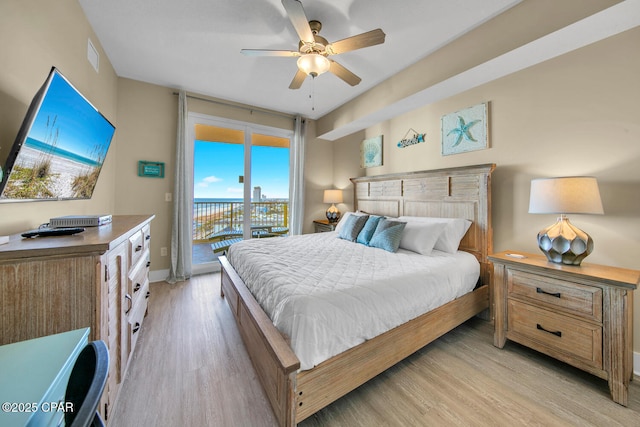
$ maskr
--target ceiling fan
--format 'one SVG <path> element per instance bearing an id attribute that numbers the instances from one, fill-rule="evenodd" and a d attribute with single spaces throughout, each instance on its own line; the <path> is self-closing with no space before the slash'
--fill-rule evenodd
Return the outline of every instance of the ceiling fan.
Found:
<path id="1" fill-rule="evenodd" d="M 322 25 L 319 21 L 314 20 L 308 21 L 301 2 L 297 0 L 282 0 L 283 5 L 300 39 L 298 51 L 257 49 L 242 49 L 241 53 L 252 56 L 266 56 L 299 57 L 297 63 L 298 69 L 289 87 L 291 89 L 299 89 L 308 74 L 314 78 L 327 71 L 332 73 L 350 85 L 355 87 L 362 79 L 338 63 L 328 58 L 330 56 L 384 43 L 385 39 L 385 34 L 381 29 L 377 29 L 330 43 L 323 37 L 319 35 Z"/>

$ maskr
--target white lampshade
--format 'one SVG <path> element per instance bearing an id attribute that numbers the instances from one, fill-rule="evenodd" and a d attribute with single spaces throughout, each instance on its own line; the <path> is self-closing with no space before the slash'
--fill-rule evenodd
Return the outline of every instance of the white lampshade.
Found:
<path id="1" fill-rule="evenodd" d="M 553 178 L 535 179 L 531 181 L 531 189 L 530 196 L 529 213 L 544 214 L 567 214 L 571 213 L 580 214 L 602 214 L 604 213 L 596 178 L 592 177 L 561 177 L 559 178 Z"/>
<path id="2" fill-rule="evenodd" d="M 342 203 L 343 201 L 343 195 L 342 190 L 332 189 L 334 190 L 324 190 L 324 194 L 323 201 L 325 203 Z"/>
<path id="3" fill-rule="evenodd" d="M 297 62 L 298 68 L 307 74 L 315 77 L 329 70 L 330 66 L 330 61 L 324 56 L 319 54 L 313 53 L 301 55 Z"/>

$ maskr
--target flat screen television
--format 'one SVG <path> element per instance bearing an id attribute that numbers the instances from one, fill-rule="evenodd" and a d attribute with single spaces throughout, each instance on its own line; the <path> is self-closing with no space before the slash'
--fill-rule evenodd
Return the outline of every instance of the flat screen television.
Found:
<path id="1" fill-rule="evenodd" d="M 34 97 L 29 107 L 3 169 L 4 173 L 0 185 L 0 202 L 17 201 L 90 199 L 92 195 L 116 128 L 53 66 L 46 80 Z"/>

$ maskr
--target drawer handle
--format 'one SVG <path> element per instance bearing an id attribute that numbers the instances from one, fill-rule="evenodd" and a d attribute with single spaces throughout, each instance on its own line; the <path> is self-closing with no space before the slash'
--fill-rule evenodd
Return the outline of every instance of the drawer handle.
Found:
<path id="1" fill-rule="evenodd" d="M 136 283 L 136 285 L 133 290 L 134 293 L 140 290 L 141 286 L 141 284 L 140 283 Z"/>
<path id="2" fill-rule="evenodd" d="M 150 296 L 150 291 L 147 291 L 145 298 L 149 298 Z"/>
<path id="3" fill-rule="evenodd" d="M 152 262 L 148 261 L 147 260 L 146 267 L 148 267 L 152 264 L 150 263 Z"/>
<path id="4" fill-rule="evenodd" d="M 552 296 L 557 298 L 561 298 L 561 293 L 553 293 L 547 292 L 542 289 L 539 287 L 537 287 L 536 290 L 537 293 Z"/>
<path id="5" fill-rule="evenodd" d="M 131 311 L 132 305 L 132 299 L 130 295 L 128 294 L 125 295 L 125 300 L 128 300 L 129 304 L 128 308 L 125 310 L 125 314 L 127 314 Z"/>
<path id="6" fill-rule="evenodd" d="M 536 327 L 537 329 L 554 335 L 560 337 L 562 336 L 562 332 L 560 331 L 551 331 L 546 329 L 539 324 L 537 324 Z"/>
<path id="7" fill-rule="evenodd" d="M 137 245 L 135 249 L 135 252 L 138 252 L 142 250 L 142 245 Z"/>
<path id="8" fill-rule="evenodd" d="M 140 328 L 140 323 L 138 322 L 136 322 L 134 327 L 132 331 L 134 333 L 138 332 L 138 331 Z"/>
<path id="9" fill-rule="evenodd" d="M 151 236 L 150 235 L 146 235 L 145 238 L 145 240 L 148 240 L 146 241 L 150 240 Z"/>

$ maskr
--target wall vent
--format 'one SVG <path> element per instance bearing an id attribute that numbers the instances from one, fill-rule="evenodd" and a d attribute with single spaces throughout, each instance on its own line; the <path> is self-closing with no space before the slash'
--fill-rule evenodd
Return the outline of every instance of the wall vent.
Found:
<path id="1" fill-rule="evenodd" d="M 100 58 L 99 54 L 97 50 L 90 39 L 88 39 L 87 54 L 88 61 L 89 61 L 97 73 L 98 71 L 99 73 L 99 58 Z"/>

